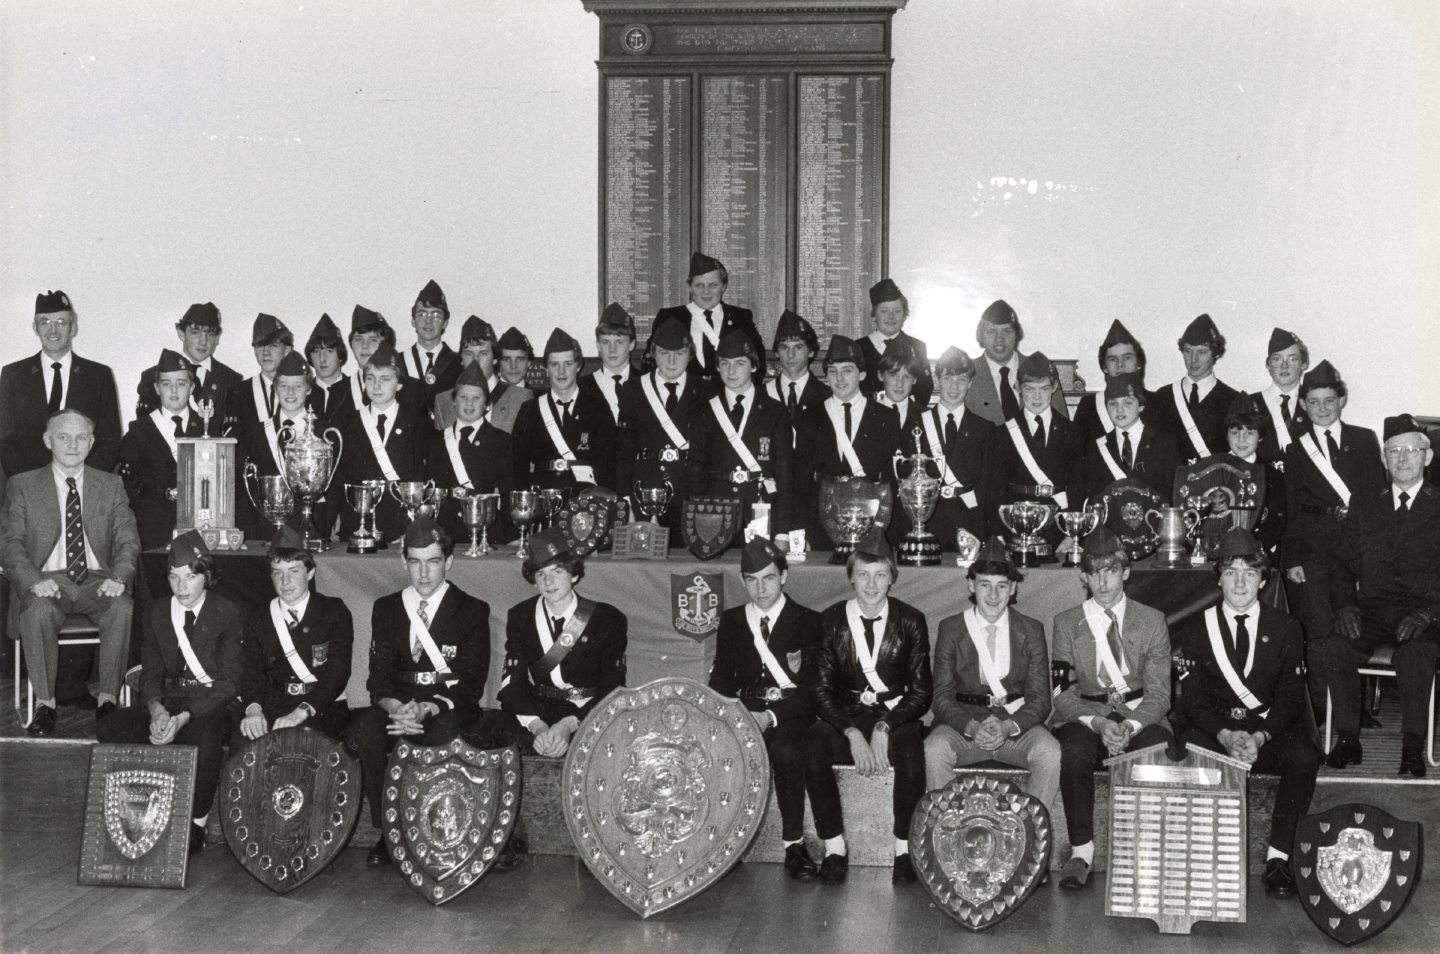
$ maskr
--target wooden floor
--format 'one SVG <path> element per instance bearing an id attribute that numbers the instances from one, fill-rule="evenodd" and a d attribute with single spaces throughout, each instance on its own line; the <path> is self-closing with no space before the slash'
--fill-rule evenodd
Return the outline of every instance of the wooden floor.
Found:
<path id="1" fill-rule="evenodd" d="M 1308 919 L 1296 901 L 1271 901 L 1252 878 L 1247 925 L 1197 924 L 1191 936 L 1160 936 L 1152 922 L 1103 917 L 1103 885 L 1094 881 L 1085 893 L 1061 892 L 1054 883 L 1041 887 L 1018 913 L 977 939 L 938 912 L 920 885 L 892 887 L 885 869 L 854 869 L 846 885 L 795 884 L 775 864 L 740 865 L 721 883 L 686 905 L 642 921 L 620 905 L 572 859 L 533 857 L 512 874 L 493 874 L 443 908 L 430 907 L 390 869 L 366 869 L 361 850 L 344 851 L 334 876 L 323 875 L 289 895 L 276 896 L 245 873 L 222 846 L 212 846 L 192 861 L 187 889 L 177 890 L 78 887 L 74 884 L 79 836 L 4 833 L 0 848 L 0 951 L 42 954 L 192 954 L 210 952 L 297 954 L 442 951 L 489 952 L 659 952 L 693 954 L 892 952 L 935 954 L 982 943 L 986 954 L 1061 952 L 1077 947 L 1114 954 L 1202 951 L 1276 954 L 1337 949 Z M 1434 911 L 1438 889 L 1423 882 L 1399 922 L 1364 948 L 1370 952 L 1432 952 L 1440 950 L 1440 915 Z"/>

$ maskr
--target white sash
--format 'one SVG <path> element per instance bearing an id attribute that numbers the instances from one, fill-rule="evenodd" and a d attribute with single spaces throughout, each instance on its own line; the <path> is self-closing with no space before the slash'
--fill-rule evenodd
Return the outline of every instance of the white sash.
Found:
<path id="1" fill-rule="evenodd" d="M 1094 393 L 1094 401 L 1096 409 L 1096 413 L 1102 428 L 1107 436 L 1114 430 L 1114 426 L 1109 417 L 1106 405 L 1103 389 Z"/>
<path id="2" fill-rule="evenodd" d="M 429 631 L 428 627 L 420 617 L 418 611 L 419 599 L 413 590 L 406 590 L 406 597 L 402 601 L 410 622 L 410 634 L 413 639 L 419 642 L 434 670 L 443 677 L 447 687 L 458 683 L 458 678 L 451 677 L 451 671 L 444 657 Z M 443 600 L 429 600 L 437 609 Z"/>
<path id="3" fill-rule="evenodd" d="M 704 310 L 691 302 L 692 316 L 692 338 L 694 342 L 696 360 L 703 365 L 704 361 L 703 341 L 708 338 L 713 348 L 718 349 L 720 334 L 719 328 L 723 326 L 724 316 L 724 307 L 722 302 L 711 309 L 712 315 L 717 317 L 716 326 L 712 328 L 704 315 Z M 696 330 L 700 332 L 699 336 L 694 335 Z"/>
<path id="4" fill-rule="evenodd" d="M 1109 618 L 1102 612 L 1096 613 L 1086 613 L 1086 620 L 1096 644 L 1099 668 L 1110 683 L 1110 688 L 1121 693 L 1130 692 L 1130 687 L 1124 676 L 1128 669 L 1123 660 L 1116 660 L 1109 646 L 1108 639 Z M 1130 708 L 1134 708 L 1143 700 L 1137 699 L 1125 704 Z"/>
<path id="5" fill-rule="evenodd" d="M 1128 475 L 1121 465 L 1114 457 L 1107 445 L 1108 436 L 1095 439 L 1095 443 L 1099 451 L 1102 460 L 1110 471 L 1115 480 L 1125 479 Z"/>
<path id="6" fill-rule="evenodd" d="M 620 413 L 619 404 L 619 389 L 613 380 L 612 374 L 603 368 L 592 373 L 592 377 L 605 400 L 609 406 L 613 418 L 618 422 Z"/>
<path id="7" fill-rule="evenodd" d="M 1319 446 L 1317 438 L 1313 429 L 1302 436 L 1301 441 L 1308 456 L 1321 475 L 1338 495 L 1343 505 L 1349 507 L 1351 492 L 1343 480 Z"/>
<path id="8" fill-rule="evenodd" d="M 271 418 L 271 411 L 266 400 L 261 376 L 258 372 L 252 380 L 252 398 L 258 422 Z"/>
<path id="9" fill-rule="evenodd" d="M 551 401 L 548 396 L 539 396 L 536 400 L 546 430 L 559 456 L 571 464 L 570 472 L 578 482 L 595 484 L 594 472 L 591 466 L 576 463 L 577 458 L 567 443 L 551 408 Z M 578 402 L 578 390 L 572 400 Z"/>
<path id="10" fill-rule="evenodd" d="M 284 474 L 285 466 L 279 443 L 277 427 L 272 417 L 263 421 L 263 431 L 273 459 L 278 469 L 277 473 Z"/>
<path id="11" fill-rule="evenodd" d="M 361 418 L 362 426 L 373 452 L 378 465 L 387 480 L 395 481 L 400 479 L 398 472 L 394 466 L 383 443 L 375 429 L 377 418 L 373 409 L 358 405 L 357 410 Z M 399 405 L 395 404 L 391 413 L 392 417 L 398 413 Z M 391 430 L 393 434 L 393 420 Z"/>
<path id="12" fill-rule="evenodd" d="M 833 397 L 826 400 L 825 405 L 826 412 L 830 419 L 837 448 L 849 467 L 853 476 L 864 477 L 865 471 L 851 440 L 844 432 L 842 401 Z M 852 427 L 858 427 L 863 416 L 866 403 L 865 399 L 858 396 L 851 399 L 852 409 L 858 404 L 858 413 L 852 416 Z"/>
<path id="13" fill-rule="evenodd" d="M 962 486 L 954 473 L 949 466 L 948 457 L 940 436 L 938 418 L 941 408 L 937 404 L 928 415 L 922 413 L 921 419 L 931 451 L 942 462 L 941 473 L 942 485 L 957 490 Z M 966 507 L 973 509 L 979 504 L 974 490 L 967 490 L 957 496 Z"/>
<path id="14" fill-rule="evenodd" d="M 1184 396 L 1183 380 L 1172 386 L 1172 397 L 1180 420 L 1191 442 L 1199 457 L 1210 456 L 1211 452 L 1204 440 L 1190 412 Z"/>
<path id="15" fill-rule="evenodd" d="M 1068 495 L 1057 486 L 1039 465 L 1029 447 L 1028 442 L 1021 425 L 1018 420 L 1012 418 L 1006 422 L 1012 442 L 1020 458 L 1036 485 L 1049 484 L 1055 492 L 1051 495 L 1061 509 L 1068 509 Z"/>
<path id="16" fill-rule="evenodd" d="M 715 395 L 710 402 L 712 412 L 724 435 L 744 467 L 749 471 L 752 477 L 758 479 L 763 471 L 757 459 L 740 437 L 753 405 L 753 400 L 745 406 L 740 429 L 738 431 L 731 422 L 721 395 Z M 764 478 L 764 485 L 767 493 L 776 493 L 776 484 L 773 478 Z"/>
<path id="17" fill-rule="evenodd" d="M 173 459 L 177 459 L 177 446 L 174 434 L 174 424 L 169 415 L 165 413 L 163 408 L 157 408 L 149 414 L 160 435 L 165 442 Z"/>
<path id="18" fill-rule="evenodd" d="M 1276 434 L 1278 445 L 1281 451 L 1285 450 L 1291 441 L 1291 436 L 1289 428 L 1289 423 L 1282 412 L 1278 398 L 1274 402 L 1265 397 L 1263 402 L 1271 418 Z M 1296 396 L 1298 402 L 1298 390 Z"/>
<path id="19" fill-rule="evenodd" d="M 1245 684 L 1240 674 L 1236 671 L 1232 662 L 1219 625 L 1219 606 L 1208 608 L 1203 614 L 1212 652 L 1224 678 L 1237 697 L 1248 709 L 1254 711 L 1262 705 Z M 1244 672 L 1248 674 L 1253 664 L 1256 638 L 1251 638 Z M 1255 714 L 1263 716 L 1268 713 L 1268 709 Z"/>
<path id="20" fill-rule="evenodd" d="M 278 597 L 271 600 L 269 606 L 272 623 L 288 663 L 296 676 L 301 682 L 312 684 L 319 681 L 298 654 Z"/>
<path id="21" fill-rule="evenodd" d="M 201 664 L 182 626 L 172 626 L 180 651 L 187 667 L 197 681 L 208 688 L 212 687 L 214 680 L 210 677 Z M 196 616 L 198 625 L 198 612 Z"/>
<path id="22" fill-rule="evenodd" d="M 754 646 L 759 657 L 778 686 L 783 689 L 792 689 L 796 686 L 761 635 L 759 623 L 762 613 L 752 604 L 747 605 L 746 613 L 747 623 L 751 632 Z"/>
<path id="23" fill-rule="evenodd" d="M 550 630 L 550 619 L 546 611 L 544 598 L 536 599 L 535 617 L 534 621 L 541 648 L 542 656 L 549 653 L 555 642 Z M 550 669 L 549 676 L 552 683 L 558 688 L 569 689 L 574 687 L 562 678 L 561 672 L 563 661 Z M 573 611 L 565 624 L 563 632 L 570 634 L 572 639 L 578 639 L 580 633 L 575 625 L 576 616 Z M 572 700 L 582 705 L 582 700 Z"/>
<path id="24" fill-rule="evenodd" d="M 457 422 L 443 432 L 446 451 L 454 473 L 457 484 L 472 487 L 474 486 L 469 476 L 461 454 L 458 431 L 461 425 Z M 479 428 L 480 421 L 473 425 L 466 425 Z"/>
<path id="25" fill-rule="evenodd" d="M 363 373 L 363 369 L 357 369 L 357 371 L 350 379 L 350 389 L 352 396 L 353 406 L 357 412 L 365 408 L 365 402 L 363 386 L 361 380 Z"/>
<path id="26" fill-rule="evenodd" d="M 963 614 L 968 635 L 976 651 L 982 675 L 988 685 L 993 698 L 1002 699 L 1008 694 L 1003 685 L 1002 678 L 1010 670 L 1010 653 L 1008 640 L 1001 640 L 997 630 L 997 652 L 993 658 L 989 652 L 983 630 L 986 625 L 972 607 Z M 1002 704 L 1003 708 L 1012 715 L 1024 705 L 1025 701 L 1023 697 Z"/>
<path id="27" fill-rule="evenodd" d="M 641 389 L 653 413 L 673 445 L 679 450 L 687 450 L 689 446 L 688 442 L 665 408 L 664 402 L 659 396 L 655 381 L 655 375 L 645 375 L 641 380 Z"/>
<path id="28" fill-rule="evenodd" d="M 889 688 L 877 673 L 876 664 L 879 649 L 883 642 L 883 628 L 875 652 L 871 652 L 866 640 L 858 602 L 853 599 L 846 603 L 846 613 L 853 644 L 864 675 L 871 689 L 877 693 L 888 692 Z M 900 698 L 885 700 L 884 705 L 892 709 L 899 705 Z"/>

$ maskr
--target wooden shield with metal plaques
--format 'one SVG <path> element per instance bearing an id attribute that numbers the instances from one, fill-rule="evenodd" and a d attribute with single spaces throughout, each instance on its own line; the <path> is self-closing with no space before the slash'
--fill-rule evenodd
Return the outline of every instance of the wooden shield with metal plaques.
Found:
<path id="1" fill-rule="evenodd" d="M 566 503 L 556 516 L 556 526 L 560 528 L 572 552 L 581 557 L 588 555 L 596 549 L 609 533 L 614 515 L 614 506 L 612 502 L 592 497 L 584 498 L 577 496 Z"/>
<path id="2" fill-rule="evenodd" d="M 738 861 L 758 831 L 769 798 L 770 764 L 759 726 L 744 706 L 689 678 L 670 677 L 635 688 L 618 689 L 595 707 L 573 737 L 561 777 L 564 815 L 578 853 L 595 877 L 621 902 L 644 918 L 693 898 L 717 881 Z"/>
<path id="3" fill-rule="evenodd" d="M 1374 806 L 1351 803 L 1303 817 L 1297 825 L 1294 850 L 1290 862 L 1301 904 L 1313 922 L 1327 935 L 1347 946 L 1371 939 L 1393 924 L 1405 907 L 1418 880 L 1422 846 L 1422 828 L 1419 823 L 1403 821 Z"/>
<path id="4" fill-rule="evenodd" d="M 1125 478 L 1109 484 L 1100 495 L 1107 505 L 1107 525 L 1118 537 L 1132 560 L 1154 553 L 1159 544 L 1159 535 L 1150 525 L 1146 516 L 1148 512 L 1168 505 L 1167 501 L 1145 482 L 1135 478 Z"/>
<path id="5" fill-rule="evenodd" d="M 742 517 L 742 505 L 739 497 L 715 496 L 695 496 L 685 499 L 683 507 L 681 533 L 687 547 L 699 560 L 708 560 L 720 555 L 729 547 L 741 527 Z"/>
<path id="6" fill-rule="evenodd" d="M 1176 470 L 1173 498 L 1178 505 L 1194 509 L 1200 516 L 1199 543 L 1205 553 L 1213 555 L 1218 549 L 1220 539 L 1232 526 L 1252 530 L 1262 515 L 1266 491 L 1266 467 L 1258 462 L 1246 462 L 1228 454 L 1207 457 Z"/>
<path id="7" fill-rule="evenodd" d="M 1053 833 L 1046 806 L 1007 780 L 968 774 L 922 797 L 913 816 L 909 841 L 912 860 L 920 880 L 941 910 L 968 929 L 983 930 L 1007 918 L 1031 895 L 1049 867 Z"/>
<path id="8" fill-rule="evenodd" d="M 384 789 L 384 835 L 401 876 L 433 905 L 446 903 L 478 881 L 493 865 L 512 830 L 517 817 L 522 780 L 520 760 L 515 746 L 481 750 L 458 738 L 443 746 L 425 747 L 406 741 L 397 745 L 390 758 Z"/>
<path id="9" fill-rule="evenodd" d="M 183 888 L 186 878 L 197 750 L 188 745 L 100 744 L 92 748 L 77 882 L 82 885 L 97 885 Z"/>
<path id="10" fill-rule="evenodd" d="M 360 815 L 361 781 L 358 761 L 341 744 L 315 729 L 295 727 L 275 730 L 236 749 L 227 761 L 223 777 L 221 822 L 225 840 L 243 869 L 276 893 L 288 893 L 324 870 L 343 849 Z"/>

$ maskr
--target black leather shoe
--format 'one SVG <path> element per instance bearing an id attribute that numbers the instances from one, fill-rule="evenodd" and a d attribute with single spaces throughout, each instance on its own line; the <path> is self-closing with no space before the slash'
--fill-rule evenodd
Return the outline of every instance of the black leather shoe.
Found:
<path id="1" fill-rule="evenodd" d="M 785 851 L 784 867 L 793 880 L 802 881 L 814 880 L 819 874 L 819 868 L 808 853 L 804 843 L 797 843 L 787 847 Z"/>
<path id="2" fill-rule="evenodd" d="M 117 705 L 113 702 L 107 701 L 107 702 L 99 704 L 95 711 L 95 717 L 97 724 L 110 715 L 117 711 Z"/>
<path id="3" fill-rule="evenodd" d="M 87 692 L 79 696 L 57 700 L 59 705 L 73 707 L 85 710 L 93 710 L 97 708 L 97 698 Z"/>
<path id="4" fill-rule="evenodd" d="M 1383 728 L 1383 724 L 1367 710 L 1362 709 L 1360 726 L 1362 730 L 1374 730 Z"/>
<path id="5" fill-rule="evenodd" d="M 191 822 L 188 849 L 188 854 L 193 855 L 200 853 L 206 845 L 206 831 L 205 826 Z"/>
<path id="6" fill-rule="evenodd" d="M 892 884 L 909 884 L 917 881 L 917 876 L 912 863 L 910 855 L 908 853 L 895 856 L 892 872 Z"/>
<path id="7" fill-rule="evenodd" d="M 1363 760 L 1363 750 L 1358 738 L 1352 737 L 1348 738 L 1342 737 L 1337 743 L 1326 758 L 1325 763 L 1328 767 L 1336 769 L 1343 769 L 1351 765 L 1361 765 Z"/>
<path id="8" fill-rule="evenodd" d="M 1287 898 L 1293 896 L 1295 892 L 1295 882 L 1287 859 L 1271 858 L 1266 863 L 1262 879 L 1267 895 L 1276 898 Z"/>
<path id="9" fill-rule="evenodd" d="M 1426 761 L 1418 749 L 1403 749 L 1399 769 L 1399 775 L 1404 776 L 1408 774 L 1416 778 L 1426 777 L 1427 767 Z"/>
<path id="10" fill-rule="evenodd" d="M 57 717 L 56 710 L 53 706 L 44 705 L 36 707 L 34 715 L 27 730 L 29 735 L 37 737 L 51 736 L 55 733 Z"/>
<path id="11" fill-rule="evenodd" d="M 819 879 L 825 883 L 842 883 L 846 880 L 848 873 L 848 855 L 827 854 L 824 858 L 819 869 Z"/>
<path id="12" fill-rule="evenodd" d="M 528 844 L 525 839 L 512 834 L 510 838 L 502 848 L 494 866 L 496 871 L 503 872 L 512 871 L 520 865 L 528 854 Z"/>
<path id="13" fill-rule="evenodd" d="M 392 864 L 392 857 L 383 833 L 379 840 L 366 855 L 366 866 L 387 866 Z"/>

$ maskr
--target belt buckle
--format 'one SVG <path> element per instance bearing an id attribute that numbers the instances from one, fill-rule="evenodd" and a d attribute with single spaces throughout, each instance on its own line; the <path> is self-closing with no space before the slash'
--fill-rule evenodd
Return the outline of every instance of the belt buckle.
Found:
<path id="1" fill-rule="evenodd" d="M 1048 482 L 1035 485 L 1035 492 L 1037 496 L 1046 497 L 1053 496 L 1054 492 L 1054 486 Z"/>
<path id="2" fill-rule="evenodd" d="M 416 684 L 421 685 L 434 685 L 435 683 L 437 674 L 433 672 L 423 672 L 415 674 L 416 678 Z"/>
<path id="3" fill-rule="evenodd" d="M 989 707 L 996 707 L 1005 705 L 1006 703 L 1005 697 L 992 694 L 988 698 L 988 703 Z"/>
<path id="4" fill-rule="evenodd" d="M 567 460 L 561 459 L 557 459 L 552 462 L 551 466 L 551 470 L 556 473 L 564 473 L 570 469 L 570 464 Z"/>
<path id="5" fill-rule="evenodd" d="M 1235 721 L 1245 721 L 1248 716 L 1248 710 L 1242 707 L 1234 707 L 1228 710 L 1228 718 Z"/>
<path id="6" fill-rule="evenodd" d="M 678 449 L 671 447 L 666 447 L 659 452 L 659 460 L 662 462 L 675 462 L 679 460 L 679 453 Z"/>
<path id="7" fill-rule="evenodd" d="M 939 492 L 941 497 L 945 499 L 951 499 L 956 496 L 956 488 L 948 485 L 943 485 Z"/>
<path id="8" fill-rule="evenodd" d="M 292 696 L 304 695 L 308 688 L 302 683 L 291 682 L 286 685 L 286 694 Z"/>
<path id="9" fill-rule="evenodd" d="M 764 695 L 765 702 L 775 702 L 780 701 L 782 697 L 782 693 L 780 688 L 774 686 L 766 688 Z"/>
<path id="10" fill-rule="evenodd" d="M 732 483 L 737 485 L 747 483 L 750 478 L 749 472 L 745 467 L 737 466 L 731 473 L 730 477 Z"/>
<path id="11" fill-rule="evenodd" d="M 173 487 L 166 489 L 165 494 L 167 501 L 175 502 L 178 498 L 178 489 Z"/>
<path id="12" fill-rule="evenodd" d="M 867 688 L 860 693 L 860 702 L 866 706 L 872 706 L 876 705 L 878 701 L 878 697 L 875 691 Z"/>
<path id="13" fill-rule="evenodd" d="M 1117 689 L 1108 690 L 1107 697 L 1108 704 L 1115 706 L 1125 703 L 1125 692 Z"/>

